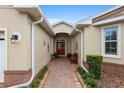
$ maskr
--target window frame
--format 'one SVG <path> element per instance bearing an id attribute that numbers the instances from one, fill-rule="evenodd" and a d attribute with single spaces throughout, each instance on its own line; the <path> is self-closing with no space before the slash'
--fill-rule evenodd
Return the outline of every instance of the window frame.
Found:
<path id="1" fill-rule="evenodd" d="M 101 54 L 103 57 L 114 58 L 121 58 L 121 24 L 117 24 L 113 25 L 105 26 L 101 27 L 101 32 L 102 30 L 101 35 Z M 104 29 L 109 27 L 109 28 L 117 26 L 118 27 L 117 34 L 117 55 L 105 54 L 105 30 Z"/>

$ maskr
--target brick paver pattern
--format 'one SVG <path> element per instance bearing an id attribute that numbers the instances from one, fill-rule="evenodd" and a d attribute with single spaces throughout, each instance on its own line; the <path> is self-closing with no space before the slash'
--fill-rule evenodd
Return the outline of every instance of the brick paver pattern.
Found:
<path id="1" fill-rule="evenodd" d="M 71 64 L 68 59 L 64 58 L 58 58 L 60 59 L 56 59 L 50 62 L 49 61 L 48 67 L 49 65 L 49 70 L 50 70 L 49 74 L 44 84 L 43 88 L 82 88 L 81 83 L 80 83 L 78 78 L 75 73 L 75 70 L 77 66 L 76 64 Z"/>

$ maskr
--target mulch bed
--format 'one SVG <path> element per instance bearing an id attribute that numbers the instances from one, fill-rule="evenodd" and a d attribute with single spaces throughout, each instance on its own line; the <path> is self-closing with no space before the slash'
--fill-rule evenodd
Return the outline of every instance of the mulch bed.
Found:
<path id="1" fill-rule="evenodd" d="M 104 72 L 103 73 L 100 80 L 99 79 L 100 85 L 99 83 L 100 87 L 105 88 L 115 88 L 124 87 L 124 77 L 123 76 L 119 76 L 112 74 Z"/>
<path id="2" fill-rule="evenodd" d="M 114 74 L 108 73 L 105 71 L 103 71 L 103 73 L 101 77 L 102 78 L 98 80 L 99 82 L 99 86 L 102 88 L 124 88 L 124 77 L 123 76 L 119 76 Z M 88 65 L 86 63 L 84 64 L 87 69 L 88 69 Z"/>

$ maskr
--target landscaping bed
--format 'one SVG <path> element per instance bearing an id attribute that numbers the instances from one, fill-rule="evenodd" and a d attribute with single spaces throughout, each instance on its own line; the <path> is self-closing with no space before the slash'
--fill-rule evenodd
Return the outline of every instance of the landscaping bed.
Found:
<path id="1" fill-rule="evenodd" d="M 110 73 L 109 71 L 105 70 L 103 64 L 101 64 L 102 62 L 102 57 L 95 56 L 91 55 L 93 56 L 89 55 L 91 56 L 87 56 L 87 71 L 88 69 L 89 73 L 87 73 L 80 67 L 77 68 L 77 72 L 75 73 L 77 73 L 81 76 L 77 76 L 83 78 L 79 80 L 82 82 L 85 82 L 82 84 L 86 87 L 92 87 L 107 88 L 124 88 L 124 79 L 123 75 L 122 75 L 115 73 Z M 89 80 L 86 78 L 90 78 Z M 98 63 L 99 61 L 100 63 L 100 64 Z M 96 85 L 93 85 L 94 84 Z"/>
<path id="2" fill-rule="evenodd" d="M 43 87 L 43 85 L 47 77 L 49 70 L 48 71 L 48 66 L 44 66 L 38 73 L 32 82 L 30 86 L 32 88 L 37 88 L 40 87 L 38 88 Z"/>
<path id="3" fill-rule="evenodd" d="M 87 55 L 88 70 L 89 73 L 88 73 L 81 67 L 79 67 L 75 70 L 80 74 L 78 75 L 77 73 L 77 75 L 79 78 L 81 82 L 84 87 L 93 88 L 101 87 L 99 85 L 98 79 L 99 80 L 101 78 L 102 72 L 103 71 L 102 68 L 102 61 L 103 57 L 99 55 Z M 80 78 L 81 76 L 81 80 Z"/>
<path id="4" fill-rule="evenodd" d="M 84 88 L 97 88 L 98 86 L 98 81 L 94 79 L 93 78 L 90 74 L 86 73 L 81 67 L 79 67 L 76 69 L 76 73 L 81 83 Z"/>
<path id="5" fill-rule="evenodd" d="M 98 80 L 100 84 L 100 87 L 105 88 L 116 88 L 123 87 L 124 89 L 124 77 L 120 76 L 119 76 L 105 72 L 104 71 L 101 77 L 102 78 Z"/>
<path id="6" fill-rule="evenodd" d="M 124 77 L 123 76 L 119 76 L 109 73 L 103 71 L 103 72 L 100 79 L 97 80 L 97 87 L 102 88 L 124 88 Z M 81 75 L 77 70 L 76 73 L 77 75 L 78 73 L 78 79 L 79 77 L 80 81 L 84 87 L 85 88 L 89 87 L 85 84 L 84 80 Z M 82 73 L 82 75 L 83 75 L 83 74 Z"/>

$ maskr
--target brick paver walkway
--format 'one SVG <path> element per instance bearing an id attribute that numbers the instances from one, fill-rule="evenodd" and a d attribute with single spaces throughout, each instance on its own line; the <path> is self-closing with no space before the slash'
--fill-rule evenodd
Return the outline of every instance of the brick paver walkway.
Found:
<path id="1" fill-rule="evenodd" d="M 45 83 L 44 82 L 44 86 L 42 87 L 47 88 L 82 88 L 81 84 L 80 84 L 79 80 L 74 71 L 76 70 L 74 69 L 78 66 L 74 64 L 71 64 L 68 59 L 64 58 L 60 58 L 58 59 L 57 59 L 53 61 L 52 60 L 49 64 L 49 69 L 50 71 Z"/>

